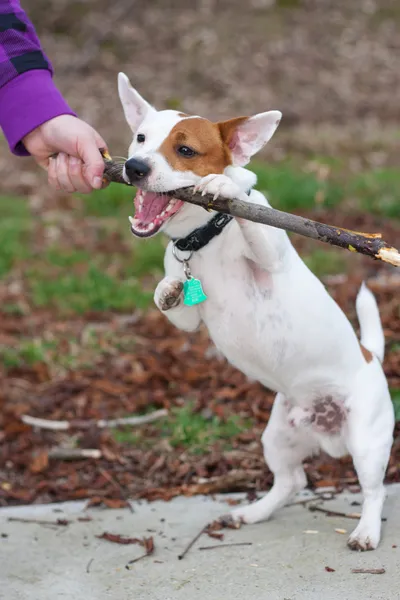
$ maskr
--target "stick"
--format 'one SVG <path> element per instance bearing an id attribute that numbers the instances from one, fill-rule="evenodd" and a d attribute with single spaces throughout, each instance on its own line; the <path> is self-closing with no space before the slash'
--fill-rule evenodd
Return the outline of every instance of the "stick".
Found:
<path id="1" fill-rule="evenodd" d="M 33 519 L 18 517 L 8 517 L 8 522 L 17 522 L 24 523 L 37 524 L 54 527 L 63 526 L 63 527 L 68 526 L 70 522 L 65 519 L 58 519 L 55 521 L 49 521 L 37 519 Z"/>
<path id="2" fill-rule="evenodd" d="M 92 427 L 97 427 L 101 429 L 117 427 L 122 425 L 127 426 L 136 426 L 153 422 L 168 415 L 168 411 L 165 409 L 161 409 L 147 415 L 132 417 L 119 418 L 111 420 L 104 420 L 60 421 L 37 418 L 29 415 L 22 415 L 21 417 L 22 423 L 43 429 L 57 431 L 64 431 L 72 429 L 88 429 Z"/>
<path id="3" fill-rule="evenodd" d="M 372 574 L 383 574 L 386 572 L 384 568 L 373 569 L 369 569 L 359 568 L 357 569 L 352 569 L 351 573 Z"/>
<path id="4" fill-rule="evenodd" d="M 199 193 L 193 194 L 193 187 L 188 187 L 168 192 L 168 195 L 180 200 L 203 207 L 207 210 L 213 210 L 255 222 L 264 224 L 289 231 L 326 243 L 344 248 L 353 252 L 357 252 L 396 266 L 400 266 L 400 252 L 383 240 L 380 233 L 366 234 L 332 226 L 274 209 L 256 204 L 251 204 L 238 199 L 228 199 L 220 197 L 214 200 L 213 196 L 209 194 L 203 196 Z M 129 185 L 123 178 L 123 164 L 115 163 L 108 154 L 103 152 L 103 156 L 105 164 L 104 178 L 108 181 Z"/>
<path id="5" fill-rule="evenodd" d="M 86 573 L 90 573 L 90 568 L 92 563 L 94 559 L 95 558 L 91 558 L 87 564 L 86 569 Z"/>
<path id="6" fill-rule="evenodd" d="M 71 448 L 55 447 L 48 452 L 49 459 L 67 460 L 88 459 L 97 459 L 101 458 L 102 454 L 101 450 L 95 449 L 81 449 Z"/>
<path id="7" fill-rule="evenodd" d="M 326 514 L 326 516 L 335 516 L 347 518 L 352 519 L 360 519 L 361 515 L 360 513 L 346 513 L 330 510 L 328 510 L 318 506 L 311 506 L 307 509 L 312 512 L 318 511 Z M 381 521 L 387 521 L 387 519 L 383 517 L 382 517 Z"/>
<path id="8" fill-rule="evenodd" d="M 201 529 L 186 547 L 184 550 L 178 557 L 179 560 L 182 560 L 191 548 L 195 543 L 207 529 L 208 525 Z"/>
<path id="9" fill-rule="evenodd" d="M 103 476 L 106 479 L 120 492 L 122 500 L 124 500 L 126 503 L 131 513 L 134 513 L 134 510 L 128 499 L 127 495 L 122 485 L 109 473 L 104 469 L 101 467 L 99 467 L 99 471 Z"/>
<path id="10" fill-rule="evenodd" d="M 199 550 L 203 551 L 206 550 L 211 550 L 221 548 L 239 546 L 248 546 L 252 545 L 252 542 L 238 542 L 236 543 L 229 543 L 217 545 L 199 547 Z"/>

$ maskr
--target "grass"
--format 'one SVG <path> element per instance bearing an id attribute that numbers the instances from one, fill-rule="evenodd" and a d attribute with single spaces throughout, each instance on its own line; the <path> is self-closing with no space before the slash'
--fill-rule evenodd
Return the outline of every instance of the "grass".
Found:
<path id="1" fill-rule="evenodd" d="M 65 272 L 55 279 L 41 279 L 32 274 L 30 288 L 32 304 L 37 307 L 54 306 L 66 312 L 84 313 L 90 311 L 105 311 L 109 310 L 126 311 L 147 307 L 152 297 L 151 293 L 142 290 L 139 282 L 135 279 L 122 279 L 110 275 L 95 266 L 89 266 L 86 271 L 81 275 Z"/>
<path id="2" fill-rule="evenodd" d="M 172 409 L 169 418 L 154 425 L 160 436 L 167 441 L 174 448 L 182 448 L 187 449 L 194 454 L 203 454 L 209 451 L 210 446 L 214 443 L 222 440 L 228 447 L 230 440 L 243 431 L 251 428 L 251 424 L 248 420 L 244 421 L 236 416 L 230 416 L 225 421 L 215 416 L 208 418 L 195 411 L 192 403 L 188 402 L 184 406 Z M 133 432 L 128 429 L 113 430 L 113 437 L 117 442 L 132 445 L 142 445 L 144 441 L 140 431 Z"/>
<path id="3" fill-rule="evenodd" d="M 26 284 L 28 304 L 33 307 L 50 308 L 66 313 L 83 313 L 95 311 L 128 311 L 148 306 L 152 299 L 153 277 L 161 277 L 165 242 L 162 236 L 147 240 L 136 240 L 130 234 L 127 216 L 133 212 L 132 201 L 134 189 L 112 183 L 108 188 L 81 198 L 77 214 L 77 227 L 81 218 L 90 235 L 95 230 L 98 240 L 94 250 L 90 244 L 77 246 L 71 245 L 67 235 L 53 243 L 45 245 L 38 251 L 34 244 L 36 220 L 30 213 L 28 203 L 22 199 L 0 196 L 0 280 L 5 278 L 17 267 L 25 270 L 24 280 Z M 258 188 L 266 193 L 272 205 L 280 209 L 295 212 L 321 205 L 331 207 L 346 206 L 348 201 L 351 209 L 372 212 L 392 219 L 400 216 L 400 173 L 394 169 L 382 169 L 345 177 L 340 162 L 318 156 L 304 167 L 289 161 L 277 164 L 254 163 L 251 167 L 258 176 Z M 317 276 L 342 272 L 346 269 L 345 255 L 339 250 L 317 248 L 303 258 Z M 20 305 L 11 301 L 3 305 L 3 312 L 16 316 L 24 312 Z M 111 236 L 117 236 L 120 242 L 115 251 L 110 243 Z"/>
<path id="4" fill-rule="evenodd" d="M 392 388 L 390 391 L 393 403 L 396 421 L 400 421 L 400 389 Z"/>
<path id="5" fill-rule="evenodd" d="M 322 277 L 328 275 L 333 275 L 345 272 L 346 270 L 346 261 L 342 250 L 333 248 L 327 250 L 317 249 L 307 255 L 303 255 L 302 258 L 311 271 L 318 277 Z"/>
<path id="6" fill-rule="evenodd" d="M 13 267 L 20 263 L 28 256 L 29 250 L 29 236 L 31 229 L 31 222 L 29 208 L 26 201 L 22 199 L 4 196 L 0 196 L 0 237 L 1 241 L 0 248 L 0 279 L 7 275 L 11 271 Z"/>

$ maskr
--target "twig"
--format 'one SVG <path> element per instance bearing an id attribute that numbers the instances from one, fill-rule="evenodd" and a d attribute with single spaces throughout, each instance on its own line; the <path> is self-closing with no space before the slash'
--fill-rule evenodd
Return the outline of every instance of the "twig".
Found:
<path id="1" fill-rule="evenodd" d="M 313 512 L 317 511 L 326 514 L 326 516 L 334 516 L 347 518 L 352 519 L 360 519 L 361 515 L 360 513 L 345 513 L 331 510 L 325 509 L 321 507 L 313 505 L 314 506 L 307 507 L 309 511 Z M 381 521 L 386 521 L 387 519 L 383 517 L 382 517 Z"/>
<path id="2" fill-rule="evenodd" d="M 295 501 L 291 503 L 285 505 L 285 508 L 298 505 L 305 505 L 311 502 L 320 500 L 321 499 L 317 496 L 315 496 L 302 500 Z"/>
<path id="3" fill-rule="evenodd" d="M 104 469 L 101 467 L 97 468 L 101 474 L 117 489 L 118 489 L 121 495 L 122 501 L 123 499 L 126 503 L 131 513 L 134 513 L 134 510 L 127 497 L 127 496 L 126 492 L 121 484 L 109 473 Z"/>
<path id="4" fill-rule="evenodd" d="M 137 426 L 149 423 L 165 417 L 169 414 L 166 409 L 161 409 L 149 414 L 140 416 L 120 418 L 109 420 L 83 420 L 61 421 L 37 418 L 29 415 L 22 415 L 21 418 L 22 422 L 31 426 L 54 431 L 64 431 L 72 429 L 88 429 L 92 427 L 96 427 L 101 429 L 108 428 L 112 428 L 120 426 Z"/>
<path id="5" fill-rule="evenodd" d="M 94 559 L 95 558 L 91 558 L 88 563 L 86 567 L 86 573 L 89 573 L 90 572 L 90 568 L 92 563 Z"/>
<path id="6" fill-rule="evenodd" d="M 203 207 L 207 210 L 214 210 L 241 218 L 286 230 L 291 232 L 368 256 L 399 267 L 400 263 L 400 252 L 383 240 L 380 233 L 366 234 L 332 226 L 268 207 L 250 203 L 237 199 L 229 199 L 221 197 L 214 200 L 213 196 L 209 194 L 203 196 L 199 193 L 193 194 L 193 187 L 188 187 L 168 192 L 168 195 L 180 200 Z M 109 155 L 103 153 L 105 165 L 105 178 L 109 181 L 129 185 L 122 177 L 123 165 L 114 162 Z"/>
<path id="7" fill-rule="evenodd" d="M 125 566 L 126 569 L 129 570 L 131 569 L 129 568 L 131 567 L 127 566 L 135 563 L 139 561 L 148 556 L 150 555 L 146 552 L 146 553 L 136 558 L 129 561 L 128 562 Z"/>
<path id="8" fill-rule="evenodd" d="M 206 525 L 206 526 L 202 528 L 190 542 L 186 547 L 183 552 L 179 555 L 178 556 L 178 560 L 182 560 L 195 543 L 207 529 L 208 525 Z"/>
<path id="9" fill-rule="evenodd" d="M 145 547 L 146 553 L 136 558 L 129 561 L 128 562 L 125 566 L 126 570 L 130 570 L 130 569 L 129 565 L 133 564 L 144 558 L 153 554 L 155 549 L 154 541 L 152 536 L 148 538 L 143 538 L 143 543 L 141 544 Z"/>
<path id="10" fill-rule="evenodd" d="M 58 527 L 60 526 L 64 527 L 69 525 L 70 521 L 63 519 L 58 519 L 55 521 L 49 521 L 36 519 L 32 519 L 17 517 L 8 517 L 8 522 L 19 522 L 24 523 L 37 524 L 54 527 Z"/>
<path id="11" fill-rule="evenodd" d="M 101 450 L 95 449 L 82 449 L 72 448 L 56 447 L 49 450 L 48 455 L 50 459 L 66 460 L 89 459 L 97 459 L 101 458 L 102 454 Z"/>
<path id="12" fill-rule="evenodd" d="M 359 568 L 357 569 L 352 569 L 351 573 L 362 574 L 383 574 L 386 572 L 384 568 L 373 569 L 369 569 Z"/>
<path id="13" fill-rule="evenodd" d="M 217 545 L 199 547 L 199 550 L 203 551 L 206 550 L 211 550 L 221 548 L 231 547 L 238 546 L 248 546 L 252 545 L 252 542 L 239 542 L 235 543 L 229 543 Z"/>

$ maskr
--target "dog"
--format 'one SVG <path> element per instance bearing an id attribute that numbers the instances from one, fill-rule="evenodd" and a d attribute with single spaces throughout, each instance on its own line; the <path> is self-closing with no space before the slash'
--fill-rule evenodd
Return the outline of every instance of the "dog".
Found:
<path id="1" fill-rule="evenodd" d="M 170 197 L 166 192 L 191 185 L 199 192 L 269 206 L 266 198 L 254 188 L 256 176 L 245 167 L 253 156 L 270 140 L 281 119 L 281 113 L 275 110 L 215 123 L 198 116 L 192 116 L 173 110 L 157 111 L 132 88 L 126 75 L 120 73 L 118 80 L 119 95 L 126 119 L 134 135 L 124 167 L 124 179 L 138 188 L 135 199 L 135 217 L 129 217 L 133 234 L 144 239 L 161 231 L 171 238 L 165 253 L 165 277 L 156 287 L 154 298 L 156 305 L 176 327 L 191 333 L 204 323 L 214 344 L 229 362 L 252 379 L 277 393 L 269 422 L 261 438 L 265 459 L 274 476 L 273 487 L 261 500 L 232 511 L 233 520 L 251 524 L 265 520 L 307 485 L 303 460 L 323 450 L 333 457 L 352 456 L 364 497 L 360 521 L 348 539 L 349 548 L 356 550 L 372 550 L 378 546 L 381 534 L 381 516 L 385 495 L 383 481 L 393 440 L 394 413 L 386 379 L 381 365 L 384 355 L 384 337 L 376 300 L 364 283 L 357 296 L 356 308 L 361 330 L 360 343 L 348 319 L 320 282 L 302 261 L 283 230 L 218 213 Z"/>

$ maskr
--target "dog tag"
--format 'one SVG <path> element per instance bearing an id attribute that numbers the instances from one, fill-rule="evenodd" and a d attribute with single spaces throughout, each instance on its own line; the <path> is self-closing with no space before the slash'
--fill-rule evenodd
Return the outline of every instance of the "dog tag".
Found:
<path id="1" fill-rule="evenodd" d="M 203 292 L 201 281 L 192 277 L 185 282 L 183 287 L 184 297 L 184 304 L 188 306 L 196 305 L 201 303 L 207 299 L 207 297 Z"/>

